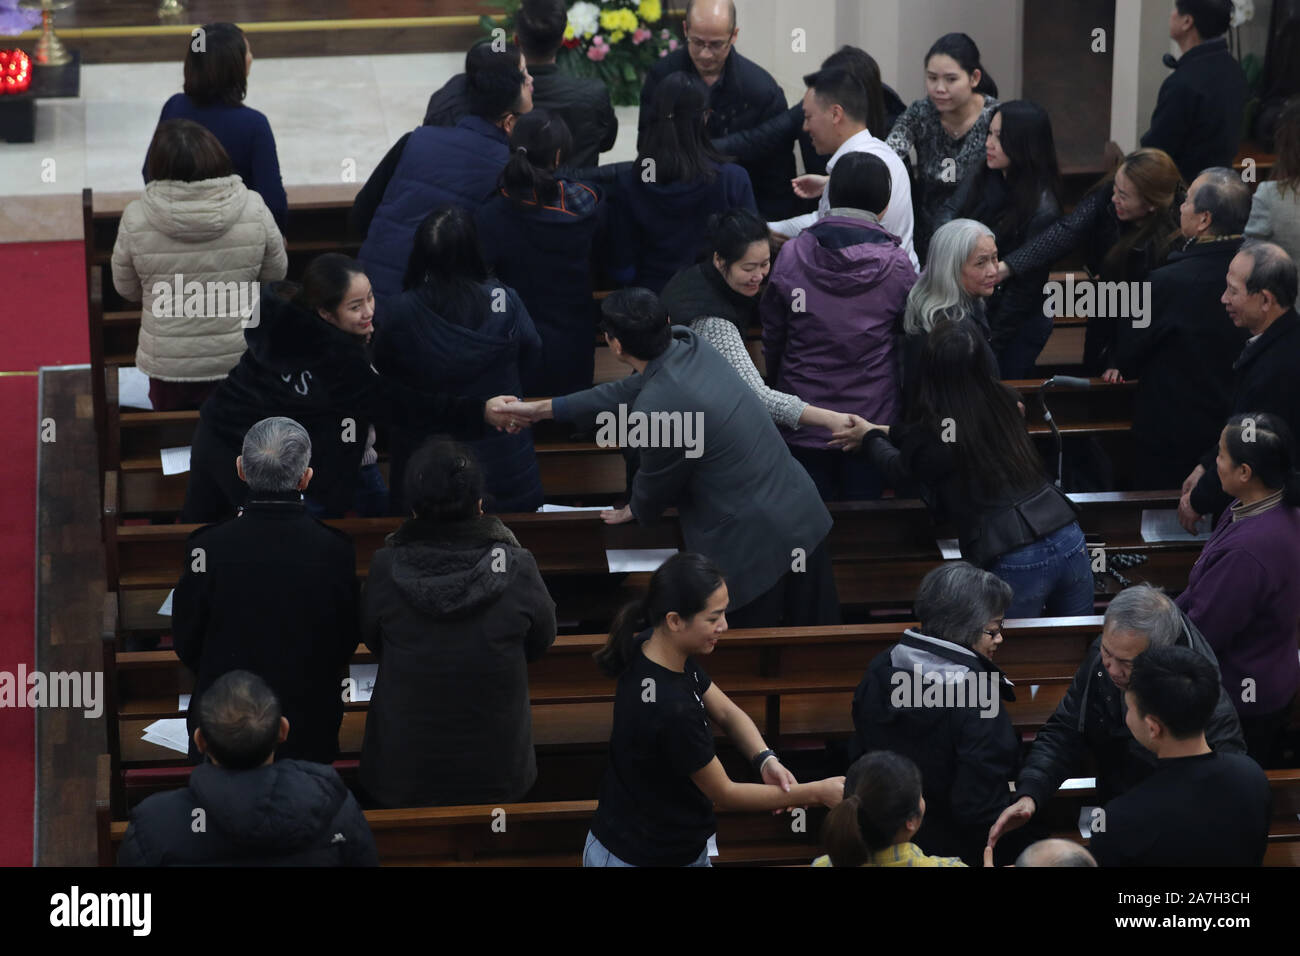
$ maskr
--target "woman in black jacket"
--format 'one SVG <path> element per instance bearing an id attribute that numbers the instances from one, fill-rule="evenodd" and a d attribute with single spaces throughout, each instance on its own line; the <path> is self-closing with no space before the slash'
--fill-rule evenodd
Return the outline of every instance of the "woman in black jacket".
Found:
<path id="1" fill-rule="evenodd" d="M 374 298 L 360 264 L 338 253 L 315 258 L 305 270 L 301 286 L 282 282 L 263 288 L 258 309 L 244 333 L 248 351 L 202 407 L 192 447 L 190 479 L 181 518 L 188 523 L 211 523 L 233 515 L 247 492 L 233 467 L 247 429 L 265 417 L 286 416 L 304 425 L 312 439 L 314 477 L 306 497 L 318 516 L 339 516 L 354 506 L 372 422 L 442 427 L 468 437 L 482 436 L 484 422 L 500 429 L 512 427 L 504 395 L 485 402 L 408 388 L 375 373 L 367 346 L 373 328 Z"/>
<path id="2" fill-rule="evenodd" d="M 1090 273 L 1101 281 L 1144 282 L 1152 270 L 1163 264 L 1181 235 L 1179 211 L 1185 192 L 1177 166 L 1165 152 L 1153 149 L 1140 149 L 1128 155 L 1117 170 L 1100 181 L 1072 211 L 1013 251 L 1005 252 L 999 268 L 999 282 L 1049 267 L 1071 251 L 1079 250 Z M 1085 335 L 1084 364 L 1089 374 L 1098 375 L 1106 368 L 1120 317 L 1089 316 Z"/>
<path id="3" fill-rule="evenodd" d="M 557 176 L 556 170 L 567 158 L 573 144 L 569 130 L 561 116 L 536 109 L 520 118 L 510 137 L 511 156 L 501 174 L 498 192 L 479 208 L 475 217 L 487 267 L 505 284 L 518 292 L 541 337 L 541 360 L 522 378 L 523 395 L 556 397 L 592 386 L 598 303 L 593 299 L 592 254 L 605 225 L 606 205 L 601 192 L 585 183 Z"/>
<path id="4" fill-rule="evenodd" d="M 556 636 L 555 608 L 533 557 L 498 518 L 483 515 L 483 475 L 468 448 L 437 439 L 420 448 L 410 460 L 407 484 L 414 514 L 375 553 L 362 599 L 362 639 L 380 663 L 366 723 L 359 775 L 369 798 L 382 807 L 518 802 L 536 782 L 527 664 L 543 656 Z"/>
<path id="5" fill-rule="evenodd" d="M 414 389 L 426 382 L 436 382 L 449 393 L 479 399 L 495 394 L 522 395 L 522 370 L 537 367 L 541 357 L 541 341 L 525 306 L 514 290 L 491 278 L 480 252 L 473 214 L 460 206 L 444 205 L 428 215 L 417 230 L 401 295 L 385 301 L 375 341 L 375 364 L 380 373 Z M 531 433 L 489 434 L 472 444 L 486 475 L 489 511 L 505 513 L 535 511 L 543 504 L 543 491 Z M 409 508 L 403 485 L 408 457 L 437 427 L 437 422 L 416 422 L 394 430 L 392 437 L 391 494 L 394 513 L 404 514 Z"/>
<path id="6" fill-rule="evenodd" d="M 928 335 L 921 353 L 916 387 L 902 423 L 892 427 L 873 424 L 858 418 L 854 428 L 834 435 L 831 445 L 851 448 L 858 440 L 891 487 L 915 492 L 926 501 L 937 521 L 954 523 L 964 559 L 1005 579 L 1016 592 L 1006 615 L 1011 618 L 1088 615 L 1094 611 L 1094 586 L 1085 541 L 1071 502 L 1045 477 L 1041 459 L 1031 443 L 1014 392 L 1004 387 L 973 323 L 944 320 Z"/>
<path id="7" fill-rule="evenodd" d="M 966 178 L 940 211 L 937 226 L 959 217 L 977 220 L 992 228 L 999 249 L 1017 249 L 1060 218 L 1062 190 L 1050 118 L 1044 108 L 1030 101 L 1016 100 L 999 104 L 992 114 L 986 146 L 986 164 Z M 990 344 L 997 357 L 1001 379 L 1022 379 L 1032 374 L 1038 356 L 1051 334 L 1053 322 L 1044 312 L 1042 290 L 1050 275 L 1047 266 L 1025 272 L 999 287 L 986 303 L 991 335 Z"/>

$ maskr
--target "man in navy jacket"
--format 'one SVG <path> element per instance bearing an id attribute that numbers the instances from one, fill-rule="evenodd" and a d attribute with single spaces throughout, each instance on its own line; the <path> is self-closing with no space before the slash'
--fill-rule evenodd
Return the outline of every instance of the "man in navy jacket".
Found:
<path id="1" fill-rule="evenodd" d="M 1247 93 L 1245 74 L 1230 52 L 1224 36 L 1230 25 L 1233 8 L 1232 0 L 1176 0 L 1170 19 L 1170 36 L 1179 46 L 1182 57 L 1176 61 L 1167 55 L 1164 62 L 1175 70 L 1162 84 L 1149 129 L 1140 142 L 1143 147 L 1162 149 L 1173 158 L 1187 184 L 1206 168 L 1232 165 L 1237 154 Z"/>

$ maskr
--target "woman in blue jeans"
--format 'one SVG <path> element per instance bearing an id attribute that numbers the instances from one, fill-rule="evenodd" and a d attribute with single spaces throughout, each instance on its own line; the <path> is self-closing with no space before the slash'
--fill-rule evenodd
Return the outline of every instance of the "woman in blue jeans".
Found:
<path id="1" fill-rule="evenodd" d="M 715 831 L 714 807 L 763 812 L 816 803 L 832 808 L 843 799 L 843 776 L 800 785 L 766 745 L 751 718 L 731 701 L 692 658 L 710 654 L 727 628 L 728 589 L 720 571 L 704 556 L 683 551 L 670 558 L 653 574 L 646 597 L 623 608 L 615 620 L 607 645 L 594 656 L 605 674 L 618 678 L 607 768 L 583 854 L 584 866 L 710 866 L 707 843 Z M 732 782 L 716 755 L 710 722 L 718 724 L 751 762 L 761 784 Z"/>
<path id="2" fill-rule="evenodd" d="M 919 360 L 916 391 L 901 424 L 885 427 L 857 418 L 852 428 L 834 434 L 831 444 L 848 450 L 861 447 L 897 493 L 922 496 L 938 521 L 956 525 L 963 557 L 1010 583 L 1015 594 L 1007 618 L 1090 615 L 1094 610 L 1094 588 L 1089 557 L 1072 503 L 1047 479 L 1041 459 L 1030 440 L 1016 393 L 1001 384 L 987 348 L 972 323 L 943 320 L 928 333 Z"/>

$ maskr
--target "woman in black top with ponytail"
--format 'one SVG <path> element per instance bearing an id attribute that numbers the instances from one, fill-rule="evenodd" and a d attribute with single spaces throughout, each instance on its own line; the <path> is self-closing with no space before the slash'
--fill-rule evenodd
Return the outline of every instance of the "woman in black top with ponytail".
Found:
<path id="1" fill-rule="evenodd" d="M 626 606 L 617 616 L 607 644 L 594 658 L 605 673 L 618 678 L 608 766 L 584 851 L 584 866 L 710 866 L 706 842 L 715 831 L 714 807 L 749 811 L 774 810 L 815 803 L 834 808 L 844 795 L 842 776 L 800 785 L 766 745 L 750 717 L 732 702 L 691 657 L 711 653 L 726 628 L 727 587 L 720 571 L 704 556 L 685 552 L 673 556 L 654 573 L 645 599 Z M 763 784 L 733 783 L 716 755 L 710 721 L 717 722 L 752 763 Z"/>
<path id="2" fill-rule="evenodd" d="M 906 756 L 886 750 L 867 753 L 853 764 L 846 775 L 846 797 L 828 816 L 823 829 L 823 842 L 829 854 L 814 861 L 813 866 L 855 867 L 868 866 L 901 867 L 962 867 L 966 865 L 960 858 L 927 856 L 912 840 L 921 827 L 925 814 L 925 803 L 922 793 L 922 776 L 916 764 Z"/>
<path id="3" fill-rule="evenodd" d="M 542 360 L 522 381 L 527 396 L 556 396 L 582 390 L 592 386 L 598 305 L 592 298 L 591 252 L 603 230 L 607 206 L 598 188 L 556 176 L 557 167 L 566 162 L 572 145 L 570 132 L 562 117 L 536 109 L 519 118 L 510 138 L 511 156 L 501 174 L 497 193 L 477 211 L 477 226 L 487 265 L 500 281 L 514 289 L 526 305 L 542 339 Z"/>

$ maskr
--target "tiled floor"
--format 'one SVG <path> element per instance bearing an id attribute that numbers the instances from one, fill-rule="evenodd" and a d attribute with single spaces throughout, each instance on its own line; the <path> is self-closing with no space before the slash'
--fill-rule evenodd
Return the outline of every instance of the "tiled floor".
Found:
<path id="1" fill-rule="evenodd" d="M 337 187 L 340 195 L 360 187 L 395 140 L 421 122 L 428 96 L 463 66 L 462 54 L 443 53 L 254 60 L 246 104 L 267 114 L 275 134 L 283 179 L 292 201 L 295 187 Z M 57 225 L 50 220 L 49 202 L 35 204 L 16 197 L 76 197 L 88 185 L 98 194 L 137 194 L 142 187 L 141 166 L 163 102 L 182 87 L 182 69 L 179 63 L 89 65 L 82 70 L 80 98 L 38 100 L 36 143 L 0 145 L 0 190 L 6 241 L 71 238 L 80 236 L 79 215 L 61 215 Z M 635 156 L 636 108 L 619 109 L 620 134 L 614 150 L 601 156 L 604 163 L 630 159 Z"/>

